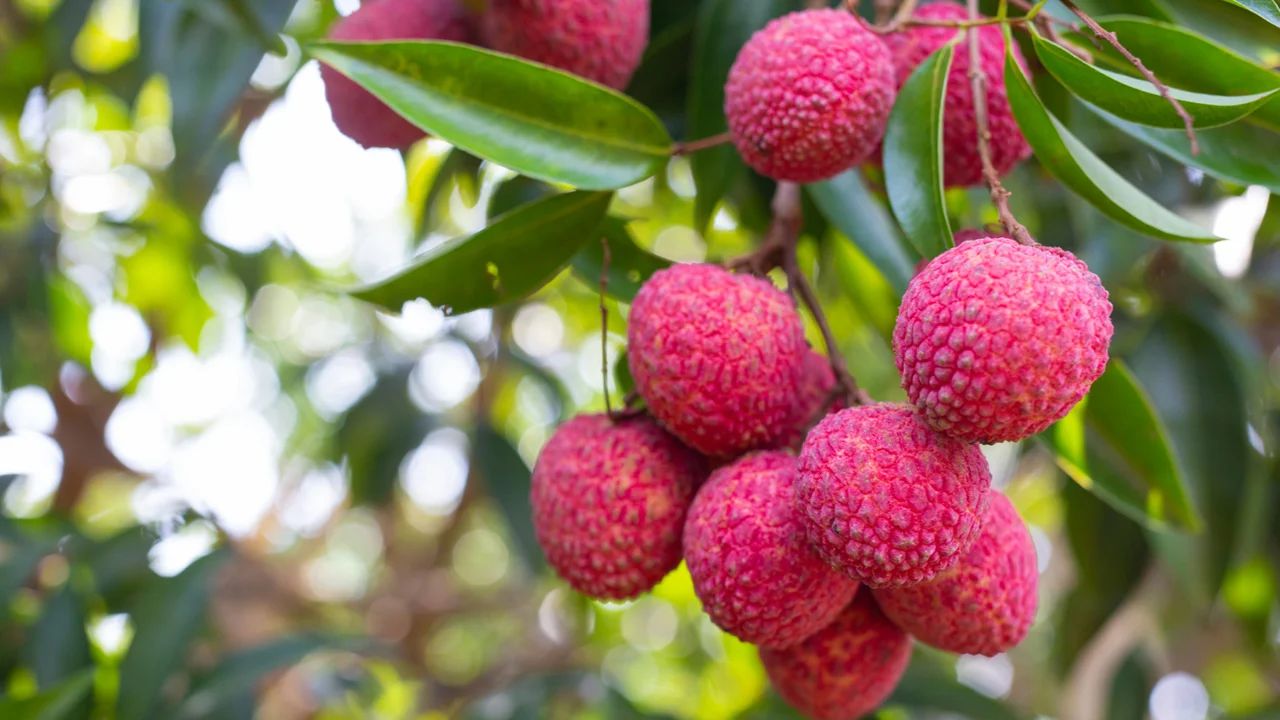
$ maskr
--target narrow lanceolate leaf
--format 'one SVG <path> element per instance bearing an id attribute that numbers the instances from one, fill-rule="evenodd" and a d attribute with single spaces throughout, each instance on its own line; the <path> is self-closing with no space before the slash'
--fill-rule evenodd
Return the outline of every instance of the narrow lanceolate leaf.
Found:
<path id="1" fill-rule="evenodd" d="M 947 44 L 940 48 L 917 67 L 900 91 L 890 116 L 884 141 L 884 169 L 886 189 L 894 213 L 912 245 L 925 258 L 933 258 L 954 244 L 945 202 L 943 181 L 942 128 L 946 89 L 955 45 Z"/>
<path id="2" fill-rule="evenodd" d="M 1122 361 L 1113 360 L 1082 403 L 1046 433 L 1045 438 L 1055 452 L 1059 467 L 1079 484 L 1097 495 L 1118 511 L 1153 529 L 1199 530 L 1201 523 L 1181 468 L 1172 449 L 1168 434 L 1145 391 Z"/>
<path id="3" fill-rule="evenodd" d="M 1280 6 L 1273 0 L 1220 0 L 1244 9 L 1264 19 L 1276 27 L 1280 27 Z"/>
<path id="4" fill-rule="evenodd" d="M 552 280 L 585 242 L 598 240 L 597 231 L 609 205 L 612 193 L 579 191 L 554 196 L 523 206 L 498 218 L 490 225 L 476 234 L 448 241 L 426 253 L 407 269 L 384 281 L 353 291 L 353 296 L 398 312 L 405 301 L 421 298 L 454 314 L 494 306 L 523 298 Z"/>
<path id="5" fill-rule="evenodd" d="M 881 203 L 871 196 L 857 171 L 850 170 L 826 181 L 807 185 L 806 190 L 813 202 L 832 225 L 855 244 L 887 279 L 899 296 L 904 293 L 920 257 L 906 242 Z"/>
<path id="6" fill-rule="evenodd" d="M 1044 67 L 1069 90 L 1077 96 L 1125 120 L 1162 128 L 1184 128 L 1184 121 L 1156 87 L 1147 81 L 1090 65 L 1063 47 L 1044 38 L 1037 33 L 1032 35 L 1035 50 Z M 1171 88 L 1169 92 L 1193 118 L 1193 125 L 1198 128 L 1215 127 L 1235 122 L 1250 114 L 1267 102 L 1280 90 L 1271 90 L 1240 95 L 1221 95 L 1195 92 Z"/>
<path id="7" fill-rule="evenodd" d="M 606 291 L 611 297 L 630 302 L 641 286 L 655 272 L 669 266 L 672 262 L 646 251 L 637 245 L 626 225 L 626 221 L 616 217 L 607 217 L 601 227 L 601 240 L 586 243 L 573 259 L 572 266 L 578 277 L 590 285 L 597 286 L 605 267 L 605 242 L 609 253 L 606 276 Z"/>
<path id="8" fill-rule="evenodd" d="M 643 180 L 664 167 L 673 143 L 658 118 L 648 109 L 624 95 L 552 68 L 470 46 L 438 41 L 420 42 L 343 43 L 327 41 L 314 44 L 310 51 L 318 59 L 351 78 L 423 130 L 473 154 L 537 178 L 591 190 L 616 189 Z"/>
<path id="9" fill-rule="evenodd" d="M 544 568 L 545 562 L 539 548 L 533 525 L 530 501 L 531 471 L 507 438 L 490 425 L 482 424 L 477 427 L 472 439 L 473 447 L 472 459 L 484 480 L 489 495 L 497 504 L 507 524 L 518 552 L 528 568 L 536 572 Z"/>
<path id="10" fill-rule="evenodd" d="M 694 139 L 714 136 L 727 130 L 727 122 L 724 113 L 724 89 L 730 69 L 739 51 L 752 34 L 764 26 L 769 20 L 793 9 L 798 4 L 793 0 L 754 0 L 748 3 L 737 0 L 706 0 L 699 10 L 694 31 L 694 45 L 687 112 L 687 137 Z M 695 226 L 700 230 L 707 226 L 717 205 L 745 166 L 732 146 L 726 145 L 695 153 L 690 158 L 693 176 L 697 192 L 695 199 Z"/>
<path id="11" fill-rule="evenodd" d="M 1061 182 L 1111 218 L 1139 232 L 1164 239 L 1197 242 L 1213 242 L 1218 239 L 1209 232 L 1165 208 L 1140 190 L 1100 159 L 1045 108 L 1011 52 L 1007 52 L 1005 76 L 1009 102 L 1019 126 L 1040 163 Z"/>

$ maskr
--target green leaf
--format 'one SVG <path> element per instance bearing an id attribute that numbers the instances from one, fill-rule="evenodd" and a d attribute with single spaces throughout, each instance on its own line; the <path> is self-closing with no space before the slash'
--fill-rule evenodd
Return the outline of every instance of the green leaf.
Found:
<path id="1" fill-rule="evenodd" d="M 1118 359 L 1111 361 L 1084 401 L 1046 433 L 1045 438 L 1054 450 L 1059 467 L 1081 486 L 1095 493 L 1119 512 L 1153 529 L 1199 530 L 1201 523 L 1165 429 L 1148 396 L 1124 363 Z"/>
<path id="2" fill-rule="evenodd" d="M 189 644 L 203 624 L 214 575 L 229 555 L 223 551 L 215 552 L 197 560 L 175 577 L 158 580 L 151 584 L 133 615 L 136 633 L 120 666 L 120 679 L 116 718 L 120 720 L 150 720 L 157 716 L 162 690 L 170 674 L 183 667 Z"/>
<path id="3" fill-rule="evenodd" d="M 0 697 L 0 718 L 7 720 L 78 720 L 85 716 L 83 704 L 88 698 L 93 686 L 93 671 L 85 671 L 34 697 L 16 700 Z"/>
<path id="4" fill-rule="evenodd" d="M 1140 647 L 1131 652 L 1112 678 L 1106 720 L 1128 720 L 1145 716 L 1152 683 L 1150 679 L 1152 673 Z"/>
<path id="5" fill-rule="evenodd" d="M 899 92 L 889 119 L 884 140 L 884 169 L 886 189 L 891 207 L 911 243 L 924 258 L 932 258 L 955 245 L 945 203 L 942 148 L 942 133 L 945 96 L 955 45 L 950 43 L 936 50 L 914 70 Z"/>
<path id="6" fill-rule="evenodd" d="M 907 243 L 880 202 L 871 195 L 857 171 L 851 170 L 825 181 L 806 185 L 805 190 L 814 203 L 831 224 L 842 234 L 853 242 L 888 280 L 899 297 L 904 293 L 920 257 Z"/>
<path id="7" fill-rule="evenodd" d="M 797 8 L 795 0 L 754 0 L 748 3 L 737 0 L 705 0 L 700 8 L 694 32 L 694 45 L 687 112 L 687 132 L 690 139 L 706 138 L 728 131 L 724 112 L 724 90 L 730 69 L 744 43 L 770 20 Z M 707 227 L 719 202 L 729 190 L 745 166 L 732 145 L 723 145 L 695 153 L 690 158 L 693 177 L 697 192 L 695 199 L 695 228 L 701 230 Z"/>
<path id="8" fill-rule="evenodd" d="M 478 199 L 482 160 L 454 147 L 442 161 L 423 202 L 415 233 L 421 233 L 429 224 L 438 210 L 442 201 L 447 200 L 451 191 L 456 187 L 465 205 L 469 207 L 474 206 Z"/>
<path id="9" fill-rule="evenodd" d="M 30 659 L 30 664 L 40 688 L 47 689 L 75 675 L 79 671 L 92 665 L 92 660 L 89 642 L 85 628 L 85 615 L 81 600 L 68 582 L 53 593 L 45 603 L 40 616 L 32 628 L 27 648 Z"/>
<path id="10" fill-rule="evenodd" d="M 471 153 L 533 177 L 590 190 L 618 189 L 652 176 L 666 165 L 673 143 L 653 112 L 626 96 L 559 70 L 471 46 L 437 41 L 421 42 L 343 43 L 324 41 L 311 46 L 312 55 L 354 80 L 423 130 Z"/>
<path id="11" fill-rule="evenodd" d="M 1275 26 L 1280 27 L 1280 8 L 1274 0 L 1222 0 L 1244 9 L 1264 19 Z"/>
<path id="12" fill-rule="evenodd" d="M 886 705 L 898 705 L 908 708 L 943 712 L 949 715 L 956 714 L 975 720 L 1020 720 L 1023 716 L 997 700 L 982 694 L 958 682 L 949 668 L 942 667 L 923 652 L 917 651 L 897 687 L 886 701 Z"/>
<path id="13" fill-rule="evenodd" d="M 1006 85 L 1010 104 L 1019 126 L 1026 137 L 1040 163 L 1065 185 L 1113 219 L 1142 233 L 1165 239 L 1198 242 L 1215 242 L 1215 236 L 1163 207 L 1125 179 L 1099 158 L 1045 108 L 1011 52 L 1006 52 Z"/>
<path id="14" fill-rule="evenodd" d="M 491 219 L 498 217 L 519 207 L 558 193 L 552 185 L 524 176 L 515 176 L 499 184 L 494 190 L 490 198 L 486 217 Z"/>
<path id="15" fill-rule="evenodd" d="M 1046 69 L 1075 95 L 1121 118 L 1145 125 L 1164 128 L 1184 128 L 1183 120 L 1155 86 L 1147 81 L 1103 69 L 1089 64 L 1061 46 L 1033 32 L 1032 39 L 1036 53 Z M 1216 95 L 1170 88 L 1169 92 L 1192 116 L 1196 128 L 1215 127 L 1235 122 L 1248 115 L 1270 100 L 1279 91 L 1273 90 L 1241 95 Z"/>
<path id="16" fill-rule="evenodd" d="M 609 254 L 607 273 L 607 293 L 614 298 L 630 302 L 643 284 L 654 273 L 671 265 L 671 262 L 639 247 L 627 227 L 625 219 L 610 216 L 601 224 L 602 241 L 608 244 Z M 598 287 L 604 263 L 604 247 L 602 242 L 587 242 L 573 258 L 573 269 L 579 278 L 593 287 Z"/>
<path id="17" fill-rule="evenodd" d="M 409 369 L 382 373 L 372 390 L 348 410 L 338 427 L 335 439 L 336 449 L 349 468 L 351 504 L 355 506 L 385 506 L 394 500 L 399 478 L 400 465 L 407 454 L 419 445 L 436 424 L 433 417 L 425 415 L 408 398 Z"/>
<path id="18" fill-rule="evenodd" d="M 430 250 L 407 269 L 389 279 L 351 292 L 358 298 L 398 312 L 406 301 L 421 298 L 452 313 L 461 313 L 480 308 L 492 307 L 523 298 L 553 279 L 582 245 L 596 237 L 596 231 L 605 216 L 612 194 L 580 191 L 550 197 L 524 206 L 498 218 L 486 228 L 473 235 L 448 241 Z"/>
<path id="19" fill-rule="evenodd" d="M 534 532 L 530 499 L 531 472 L 508 439 L 490 425 L 482 423 L 477 427 L 472 440 L 473 446 L 472 459 L 485 482 L 488 493 L 496 502 L 510 530 L 515 549 L 528 567 L 535 572 L 541 571 L 545 563 Z"/>

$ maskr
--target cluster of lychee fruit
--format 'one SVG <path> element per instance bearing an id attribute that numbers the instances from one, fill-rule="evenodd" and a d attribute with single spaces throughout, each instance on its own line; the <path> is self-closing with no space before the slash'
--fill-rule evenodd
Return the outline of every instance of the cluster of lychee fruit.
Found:
<path id="1" fill-rule="evenodd" d="M 717 627 L 756 646 L 776 690 L 793 705 L 814 718 L 858 718 L 884 701 L 906 668 L 912 638 L 949 652 L 994 655 L 1018 645 L 1035 618 L 1038 568 L 1030 534 L 1009 501 L 995 489 L 979 444 L 1022 439 L 1048 428 L 1082 398 L 1106 366 L 1112 329 L 1108 296 L 1097 277 L 1068 252 L 983 234 L 946 251 L 920 270 L 903 298 L 894 334 L 894 354 L 910 404 L 873 403 L 843 407 L 835 372 L 806 342 L 801 315 L 790 297 L 766 279 L 708 264 L 680 264 L 654 274 L 637 293 L 628 318 L 628 364 L 647 413 L 639 417 L 581 416 L 558 428 L 535 464 L 531 494 L 536 535 L 551 564 L 575 589 L 596 598 L 620 601 L 647 591 L 684 560 L 703 608 Z"/>

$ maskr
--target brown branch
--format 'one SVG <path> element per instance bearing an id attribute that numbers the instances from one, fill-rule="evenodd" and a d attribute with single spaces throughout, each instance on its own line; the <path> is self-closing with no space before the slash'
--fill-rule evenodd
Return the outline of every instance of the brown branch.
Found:
<path id="1" fill-rule="evenodd" d="M 676 144 L 671 151 L 672 156 L 682 156 L 729 143 L 732 140 L 731 133 L 726 131 L 722 133 L 708 137 Z"/>
<path id="2" fill-rule="evenodd" d="M 887 14 L 883 5 L 877 3 L 877 23 L 870 29 L 879 34 L 887 34 L 897 30 L 907 23 L 911 19 L 917 4 L 917 0 L 903 0 L 886 23 L 885 18 Z M 891 7 L 893 3 L 888 3 L 884 5 Z"/>
<path id="3" fill-rule="evenodd" d="M 991 135 L 987 99 L 987 79 L 981 60 L 979 31 L 969 30 L 968 34 L 969 70 L 978 138 L 978 146 L 984 178 L 990 190 L 990 196 L 997 209 L 1001 221 L 1008 233 L 1020 243 L 1028 245 L 1036 244 L 1025 227 L 1014 216 L 1009 204 L 1010 193 L 1003 185 L 993 162 L 990 144 Z M 977 0 L 968 0 L 968 12 L 971 19 L 979 18 Z"/>
<path id="4" fill-rule="evenodd" d="M 608 348 L 608 312 L 606 302 L 606 297 L 608 285 L 608 269 L 612 258 L 607 236 L 601 235 L 602 263 L 599 281 L 599 307 L 601 318 L 601 372 L 602 386 L 607 414 L 612 418 L 613 412 L 609 389 Z"/>
<path id="5" fill-rule="evenodd" d="M 1077 16 L 1095 35 L 1109 44 L 1117 51 L 1149 82 L 1157 89 L 1160 94 L 1173 108 L 1183 122 L 1186 134 L 1189 140 L 1191 153 L 1194 156 L 1199 154 L 1199 144 L 1194 128 L 1194 118 L 1172 94 L 1167 86 L 1119 41 L 1115 33 L 1106 30 L 1094 19 L 1078 7 L 1073 0 L 1063 0 L 1063 4 Z"/>

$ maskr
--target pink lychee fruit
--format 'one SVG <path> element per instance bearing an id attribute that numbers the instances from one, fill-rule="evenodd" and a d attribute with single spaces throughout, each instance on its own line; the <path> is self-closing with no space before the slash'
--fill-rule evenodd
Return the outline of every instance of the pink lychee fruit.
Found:
<path id="1" fill-rule="evenodd" d="M 328 35 L 330 39 L 346 41 L 439 40 L 472 42 L 475 32 L 473 20 L 457 0 L 372 0 L 335 24 Z M 328 66 L 322 65 L 320 70 L 333 120 L 342 133 L 366 148 L 380 147 L 402 149 L 425 137 L 425 133 L 350 79 Z"/>
<path id="2" fill-rule="evenodd" d="M 776 690 L 788 703 L 813 720 L 856 720 L 880 706 L 893 691 L 904 673 L 911 657 L 911 638 L 887 618 L 876 605 L 871 593 L 864 590 L 859 593 L 851 604 L 829 625 L 798 645 L 783 649 L 761 649 L 760 656 L 768 677 Z"/>
<path id="3" fill-rule="evenodd" d="M 928 581 L 956 563 L 976 540 L 988 501 L 991 474 L 979 447 L 936 433 L 909 405 L 879 404 L 850 408 L 828 416 L 810 432 L 800 453 L 796 500 L 807 521 L 807 536 L 819 554 L 832 566 L 874 588 L 903 586 Z"/>
<path id="4" fill-rule="evenodd" d="M 744 45 L 731 68 L 725 90 L 725 112 L 734 142 L 744 161 L 760 173 L 780 181 L 811 182 L 831 177 L 864 161 L 880 141 L 895 94 L 892 63 L 884 42 L 851 13 L 844 10 L 816 9 L 790 13 L 770 22 Z"/>
<path id="5" fill-rule="evenodd" d="M 955 50 L 946 88 L 943 135 L 944 183 L 948 188 L 975 185 L 983 181 L 971 80 L 969 76 L 970 58 L 967 44 L 961 43 Z M 1030 154 L 1030 149 L 1014 118 L 1008 100 L 1004 76 L 1005 54 L 1002 30 L 998 24 L 978 28 L 981 65 L 987 79 L 987 102 L 992 162 L 998 173 L 1004 175 Z M 959 31 L 955 28 L 923 25 L 908 25 L 902 29 L 885 37 L 896 72 L 898 88 L 903 85 L 917 66 L 940 47 L 953 40 Z M 935 21 L 960 21 L 969 19 L 963 3 L 949 2 L 929 3 L 914 12 L 915 19 Z M 1026 63 L 1015 44 L 1015 57 L 1025 71 Z"/>
<path id="6" fill-rule="evenodd" d="M 706 477 L 705 461 L 645 416 L 616 422 L 605 415 L 583 415 L 561 425 L 543 449 L 535 465 L 530 486 L 535 535 L 551 566 L 575 589 L 593 598 L 619 600 L 645 593 L 680 563 L 683 523 L 698 484 Z"/>
<path id="7" fill-rule="evenodd" d="M 1107 290 L 1085 264 L 1063 249 L 1024 245 L 1005 238 L 988 238 L 963 243 L 939 255 L 910 282 L 901 304 L 894 333 L 895 360 L 911 402 L 918 406 L 932 427 L 952 437 L 971 442 L 988 443 L 1019 440 L 1039 432 L 1067 414 L 1105 370 L 1113 328 Z"/>
<path id="8" fill-rule="evenodd" d="M 843 409 L 843 399 L 832 396 L 837 386 L 837 380 L 828 357 L 811 349 L 806 355 L 799 382 L 794 393 L 793 425 L 780 447 L 796 449 L 801 445 L 810 426 L 818 421 L 821 415 Z"/>
<path id="9" fill-rule="evenodd" d="M 624 89 L 639 65 L 648 41 L 650 14 L 650 0 L 490 0 L 483 27 L 486 41 L 493 49 L 564 70 L 615 89 Z"/>
<path id="10" fill-rule="evenodd" d="M 969 241 L 991 237 L 1003 237 L 1008 238 L 1009 236 L 1004 233 L 996 231 L 995 232 L 979 229 L 968 228 L 955 231 L 953 235 L 953 242 L 955 246 Z M 916 275 L 922 271 L 931 261 L 927 258 L 923 258 L 917 264 L 915 270 Z"/>
<path id="11" fill-rule="evenodd" d="M 853 598 L 859 583 L 828 567 L 809 547 L 794 501 L 797 460 L 791 454 L 777 450 L 751 454 L 715 471 L 693 501 L 684 530 L 684 556 L 696 593 L 712 621 L 720 628 L 746 642 L 765 647 L 785 647 L 798 643 L 829 624 Z"/>
<path id="12" fill-rule="evenodd" d="M 893 622 L 924 643 L 948 652 L 992 656 L 1009 650 L 1021 642 L 1034 620 L 1037 603 L 1038 569 L 1035 548 L 1028 530 L 1010 501 L 1001 493 L 992 490 L 989 508 L 979 538 L 959 562 L 927 583 L 907 587 L 878 590 L 875 595 L 880 607 Z"/>
<path id="13" fill-rule="evenodd" d="M 714 457 L 730 457 L 752 449 L 775 447 L 794 429 L 795 392 L 808 350 L 801 321 L 792 300 L 766 280 L 705 264 L 679 264 L 655 273 L 642 287 L 632 303 L 628 329 L 628 362 L 637 390 L 652 413 L 668 430 L 696 450 Z"/>

